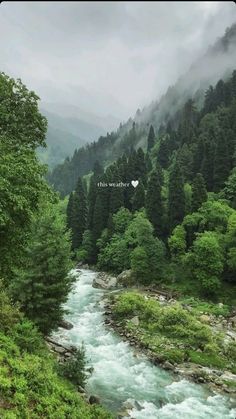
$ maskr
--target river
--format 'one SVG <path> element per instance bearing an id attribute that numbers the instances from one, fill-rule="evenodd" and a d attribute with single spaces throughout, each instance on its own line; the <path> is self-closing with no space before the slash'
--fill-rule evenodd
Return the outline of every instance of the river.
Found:
<path id="1" fill-rule="evenodd" d="M 121 410 L 124 402 L 134 406 L 129 412 L 129 418 L 143 419 L 147 418 L 152 419 L 225 419 L 236 419 L 236 404 L 234 399 L 210 392 L 206 386 L 190 382 L 151 364 L 144 355 L 138 355 L 133 347 L 123 340 L 112 330 L 104 324 L 104 311 L 103 298 L 106 291 L 91 287 L 96 273 L 90 270 L 83 270 L 77 271 L 73 269 L 72 273 L 78 278 L 68 299 L 66 307 L 71 312 L 65 318 L 75 326 L 70 330 L 61 329 L 54 335 L 63 343 L 72 344 L 80 346 L 83 341 L 89 363 L 94 369 L 86 387 L 86 392 L 99 396 L 101 403 L 113 412 Z"/>

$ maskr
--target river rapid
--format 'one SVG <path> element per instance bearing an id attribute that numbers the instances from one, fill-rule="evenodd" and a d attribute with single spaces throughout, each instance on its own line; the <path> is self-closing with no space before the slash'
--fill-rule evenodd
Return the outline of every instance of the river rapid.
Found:
<path id="1" fill-rule="evenodd" d="M 103 301 L 105 294 L 112 291 L 106 291 L 92 287 L 93 280 L 97 273 L 90 270 L 72 270 L 72 274 L 76 276 L 76 281 L 65 308 L 71 312 L 65 318 L 75 326 L 70 330 L 59 329 L 54 335 L 60 342 L 80 346 L 83 341 L 88 362 L 94 369 L 86 385 L 86 391 L 99 397 L 102 404 L 115 413 L 124 409 L 124 405 L 130 407 L 127 418 L 146 419 L 144 418 L 155 419 L 236 419 L 236 399 L 212 393 L 203 385 L 192 383 L 158 367 L 151 364 L 145 356 L 136 353 L 135 349 L 125 342 L 111 329 L 104 325 L 104 305 Z"/>

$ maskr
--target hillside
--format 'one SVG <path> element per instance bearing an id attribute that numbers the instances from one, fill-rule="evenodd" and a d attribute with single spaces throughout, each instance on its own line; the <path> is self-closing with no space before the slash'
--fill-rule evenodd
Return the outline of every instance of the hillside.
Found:
<path id="1" fill-rule="evenodd" d="M 180 78 L 175 85 L 169 88 L 164 96 L 158 101 L 153 102 L 150 106 L 138 111 L 133 119 L 130 118 L 125 124 L 119 126 L 117 130 L 105 136 L 101 136 L 97 141 L 76 150 L 71 158 L 67 158 L 63 164 L 57 166 L 48 176 L 49 182 L 64 196 L 74 189 L 77 178 L 91 171 L 96 160 L 98 160 L 105 165 L 114 160 L 130 149 L 130 146 L 137 148 L 141 146 L 145 149 L 146 141 L 150 125 L 151 123 L 157 133 L 160 127 L 166 125 L 169 119 L 175 115 L 177 119 L 183 105 L 190 97 L 194 99 L 197 107 L 200 108 L 204 100 L 204 93 L 209 84 L 213 84 L 220 78 L 226 79 L 232 73 L 236 59 L 236 23 L 231 28 L 227 29 L 223 37 L 219 38 L 216 42 L 205 54 L 202 59 L 193 64 L 187 73 Z M 135 124 L 136 133 L 134 137 L 132 129 L 133 121 Z"/>

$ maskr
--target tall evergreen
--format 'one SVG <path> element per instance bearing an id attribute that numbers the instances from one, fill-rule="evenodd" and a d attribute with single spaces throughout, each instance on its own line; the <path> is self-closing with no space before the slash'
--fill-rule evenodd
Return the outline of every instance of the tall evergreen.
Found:
<path id="1" fill-rule="evenodd" d="M 151 172 L 150 178 L 148 182 L 147 188 L 146 203 L 146 210 L 149 221 L 151 222 L 154 228 L 154 231 L 157 236 L 162 236 L 162 226 L 163 208 L 161 192 L 161 181 L 159 173 L 156 170 Z"/>
<path id="2" fill-rule="evenodd" d="M 73 192 L 71 192 L 69 198 L 66 211 L 67 221 L 67 227 L 68 229 L 72 228 L 72 222 L 73 206 Z"/>
<path id="3" fill-rule="evenodd" d="M 197 173 L 197 174 L 193 181 L 192 188 L 192 211 L 194 212 L 198 210 L 201 207 L 202 203 L 206 201 L 207 199 L 207 192 L 204 179 L 201 173 Z"/>
<path id="4" fill-rule="evenodd" d="M 141 180 L 140 179 L 138 186 L 136 187 L 132 201 L 132 210 L 135 211 L 139 210 L 144 207 L 145 207 L 145 191 L 144 186 Z"/>
<path id="5" fill-rule="evenodd" d="M 109 188 L 107 187 L 99 186 L 97 192 L 95 204 L 94 208 L 93 225 L 93 230 L 92 228 L 93 236 L 95 241 L 99 238 L 104 228 L 106 227 L 109 215 Z M 108 182 L 107 175 L 105 174 L 99 178 L 99 182 L 102 183 L 106 183 Z"/>
<path id="6" fill-rule="evenodd" d="M 223 187 L 224 187 L 224 184 L 228 177 L 230 172 L 230 158 L 228 149 L 228 145 L 224 134 L 222 131 L 222 134 L 218 139 L 216 146 L 214 164 L 214 191 L 217 192 Z"/>
<path id="7" fill-rule="evenodd" d="M 181 169 L 179 165 L 178 161 L 176 161 L 170 171 L 169 184 L 169 200 L 168 204 L 169 208 L 168 207 L 169 213 L 169 221 L 171 230 L 178 224 L 182 222 L 185 214 L 185 207 L 184 186 L 183 177 Z"/>
<path id="8" fill-rule="evenodd" d="M 109 213 L 114 214 L 117 210 L 123 206 L 124 206 L 124 196 L 123 187 L 117 186 L 111 186 L 109 189 Z M 112 176 L 112 183 L 119 184 L 121 181 L 120 174 L 119 176 L 118 168 L 115 167 Z"/>
<path id="9" fill-rule="evenodd" d="M 147 142 L 147 151 L 149 152 L 151 150 L 155 143 L 155 134 L 153 126 L 151 124 L 149 131 Z"/>
<path id="10" fill-rule="evenodd" d="M 71 223 L 72 233 L 72 249 L 74 250 L 78 248 L 82 244 L 83 234 L 86 229 L 87 217 L 87 207 L 86 198 L 81 178 L 78 178 L 76 187 L 73 198 L 73 206 Z"/>
<path id="11" fill-rule="evenodd" d="M 215 143 L 205 138 L 204 147 L 204 152 L 201 167 L 200 169 L 206 183 L 207 190 L 209 191 L 213 191 L 214 179 L 214 161 L 215 147 Z"/>
<path id="12" fill-rule="evenodd" d="M 146 182 L 146 168 L 145 155 L 141 147 L 137 151 L 135 162 L 135 178 L 142 181 L 145 185 Z"/>
<path id="13" fill-rule="evenodd" d="M 162 168 L 166 169 L 168 167 L 169 159 L 169 151 L 168 144 L 165 136 L 161 137 L 158 151 L 157 155 L 157 159 Z"/>

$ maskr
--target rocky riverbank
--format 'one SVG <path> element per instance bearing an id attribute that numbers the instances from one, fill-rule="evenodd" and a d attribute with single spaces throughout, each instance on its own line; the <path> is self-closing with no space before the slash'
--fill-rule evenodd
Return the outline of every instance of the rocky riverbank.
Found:
<path id="1" fill-rule="evenodd" d="M 123 321 L 117 321 L 113 314 L 114 303 L 107 299 L 105 301 L 105 324 L 108 326 L 113 328 L 123 339 L 127 340 L 132 347 L 136 348 L 138 352 L 145 354 L 152 363 L 163 368 L 197 383 L 204 383 L 210 387 L 214 391 L 227 392 L 225 393 L 236 394 L 236 375 L 229 371 L 200 365 L 190 362 L 174 363 L 167 360 L 163 361 L 148 345 L 143 343 L 141 339 L 142 335 L 138 327 L 139 325 L 139 320 L 138 316 L 135 316 L 130 320 L 136 328 L 130 329 L 132 330 L 126 328 Z M 202 320 L 209 324 L 216 330 L 220 330 L 225 329 L 225 339 L 233 340 L 236 344 L 236 331 L 234 330 L 235 320 L 235 314 L 227 319 L 223 319 L 223 316 L 219 316 L 220 318 L 216 319 L 215 316 L 209 316 L 202 314 Z M 167 301 L 167 297 L 161 294 L 156 294 L 155 298 L 162 302 Z M 169 305 L 175 300 L 169 298 Z"/>

